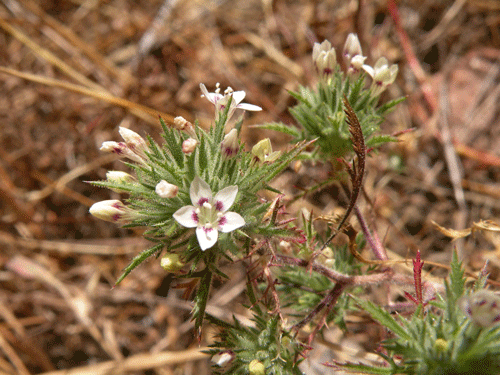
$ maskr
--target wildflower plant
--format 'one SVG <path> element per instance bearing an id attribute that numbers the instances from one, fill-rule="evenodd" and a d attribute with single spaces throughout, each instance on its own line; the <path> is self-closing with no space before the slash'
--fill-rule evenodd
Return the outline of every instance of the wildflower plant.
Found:
<path id="1" fill-rule="evenodd" d="M 153 246 L 135 257 L 119 278 L 117 284 L 147 258 L 164 254 L 163 267 L 185 278 L 194 278 L 199 280 L 193 313 L 199 329 L 202 322 L 211 281 L 214 275 L 224 276 L 218 265 L 221 259 L 229 259 L 233 256 L 241 257 L 250 251 L 249 239 L 277 236 L 299 239 L 300 233 L 294 229 L 264 220 L 265 215 L 271 203 L 259 200 L 258 192 L 269 187 L 268 183 L 304 148 L 304 143 L 271 158 L 259 160 L 253 152 L 243 150 L 237 137 L 241 122 L 226 135 L 224 131 L 226 124 L 236 109 L 261 110 L 256 106 L 239 104 L 245 93 L 228 91 L 222 96 L 216 92 L 210 95 L 202 84 L 202 92 L 216 107 L 215 124 L 208 132 L 178 117 L 171 128 L 160 119 L 163 129 L 164 144 L 160 146 L 150 137 L 144 138 L 129 129 L 119 128 L 123 142 L 104 142 L 101 150 L 115 153 L 129 160 L 125 162 L 135 173 L 135 178 L 123 172 L 108 173 L 105 181 L 94 182 L 92 184 L 130 194 L 124 203 L 118 200 L 99 202 L 91 206 L 90 213 L 101 219 L 114 222 L 125 227 L 145 227 L 144 236 L 153 242 Z"/>
<path id="2" fill-rule="evenodd" d="M 218 84 L 214 93 L 199 85 L 202 93 L 215 107 L 214 123 L 207 131 L 179 116 L 169 126 L 161 119 L 163 143 L 157 143 L 150 136 L 143 137 L 129 129 L 119 128 L 123 142 L 104 141 L 101 150 L 122 156 L 132 173 L 109 171 L 105 180 L 92 183 L 129 196 L 124 200 L 106 200 L 93 205 L 89 212 L 96 217 L 126 227 L 143 227 L 145 236 L 153 245 L 135 257 L 117 280 L 117 284 L 149 257 L 160 258 L 160 265 L 186 289 L 185 296 L 193 296 L 192 316 L 199 336 L 204 322 L 220 327 L 215 341 L 209 350 L 215 373 L 251 375 L 301 374 L 301 365 L 316 337 L 328 325 L 334 324 L 345 330 L 345 315 L 362 309 L 392 335 L 380 345 L 383 362 L 376 364 L 332 362 L 329 366 L 358 373 L 381 374 L 465 374 L 482 364 L 485 374 L 500 373 L 500 298 L 485 288 L 485 274 L 472 289 L 467 286 L 460 263 L 454 257 L 449 280 L 441 283 L 422 277 L 423 262 L 418 251 L 414 259 L 412 276 L 397 272 L 376 234 L 371 231 L 359 207 L 358 199 L 362 190 L 366 156 L 370 148 L 392 140 L 391 136 L 378 134 L 384 117 L 401 99 L 379 105 L 381 93 L 395 80 L 398 68 L 381 57 L 372 68 L 367 65 L 357 36 L 349 34 L 342 52 L 344 69 L 337 63 L 335 49 L 326 41 L 313 47 L 313 59 L 320 80 L 315 88 L 299 87 L 298 93 L 291 93 L 299 102 L 290 110 L 300 127 L 278 123 L 264 124 L 263 127 L 292 135 L 293 145 L 284 150 L 274 151 L 270 139 L 260 140 L 249 150 L 238 137 L 244 121 L 232 119 L 237 110 L 258 111 L 262 108 L 242 102 L 246 93 L 229 88 L 221 95 Z M 349 201 L 344 214 L 338 218 L 327 215 L 291 215 L 288 204 L 291 200 L 270 184 L 293 160 L 304 159 L 335 161 L 338 157 L 350 181 L 338 180 Z M 247 302 L 251 323 L 244 324 L 241 320 L 224 321 L 205 313 L 213 279 L 226 279 L 223 267 L 238 262 L 247 266 Z M 394 313 L 362 296 L 366 288 L 390 283 L 414 288 L 414 294 L 406 292 L 402 310 L 393 304 Z M 497 231 L 498 227 L 488 222 L 482 222 L 464 233 L 437 227 L 441 232 L 463 237 L 479 230 Z M 329 227 L 325 232 L 317 229 L 316 220 L 326 221 Z M 341 233 L 345 243 L 333 245 L 332 239 Z M 369 249 L 374 259 L 368 259 L 359 251 Z M 356 216 L 358 227 L 351 223 L 351 216 Z M 266 191 L 271 198 L 265 199 L 262 192 Z"/>
<path id="3" fill-rule="evenodd" d="M 352 151 L 352 144 L 344 110 L 343 97 L 345 96 L 358 117 L 366 143 L 367 148 L 374 148 L 396 139 L 392 136 L 380 134 L 380 125 L 386 116 L 403 98 L 390 101 L 384 104 L 378 105 L 380 95 L 396 78 L 398 66 L 394 64 L 389 67 L 386 58 L 380 58 L 373 68 L 365 63 L 366 57 L 363 56 L 359 40 L 355 34 L 349 34 L 342 52 L 345 70 L 337 63 L 336 52 L 328 41 L 315 44 L 312 57 L 319 79 L 316 88 L 299 86 L 298 91 L 289 93 L 298 101 L 297 105 L 290 109 L 291 114 L 298 123 L 298 127 L 282 123 L 264 124 L 264 128 L 276 130 L 292 136 L 291 143 L 316 139 L 314 151 L 303 155 L 315 160 L 333 160 L 344 157 Z M 367 76 L 371 78 L 372 84 L 366 88 Z"/>

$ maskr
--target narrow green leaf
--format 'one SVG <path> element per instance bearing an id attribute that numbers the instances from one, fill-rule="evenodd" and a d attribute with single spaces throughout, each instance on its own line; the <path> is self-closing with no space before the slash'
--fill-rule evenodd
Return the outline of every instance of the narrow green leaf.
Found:
<path id="1" fill-rule="evenodd" d="M 412 336 L 406 332 L 404 328 L 398 323 L 394 317 L 390 315 L 387 311 L 371 302 L 360 299 L 354 296 L 351 297 L 361 306 L 361 308 L 370 314 L 372 318 L 391 331 L 396 335 L 405 340 L 412 340 Z"/>
<path id="2" fill-rule="evenodd" d="M 136 267 L 149 257 L 153 255 L 162 249 L 164 245 L 160 243 L 160 244 L 157 245 L 140 253 L 140 254 L 133 259 L 131 263 L 127 266 L 122 274 L 116 282 L 115 285 L 116 286 Z"/>

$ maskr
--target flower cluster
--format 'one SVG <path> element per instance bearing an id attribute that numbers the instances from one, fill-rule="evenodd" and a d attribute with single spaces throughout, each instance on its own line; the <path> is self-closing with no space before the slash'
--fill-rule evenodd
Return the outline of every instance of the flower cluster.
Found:
<path id="1" fill-rule="evenodd" d="M 346 67 L 346 75 L 356 77 L 363 69 L 372 79 L 372 84 L 371 88 L 373 97 L 381 94 L 389 85 L 393 83 L 397 75 L 398 67 L 396 64 L 389 66 L 387 59 L 384 57 L 379 58 L 373 67 L 364 63 L 367 57 L 363 56 L 360 42 L 356 34 L 350 33 L 347 38 L 343 50 L 343 56 Z M 336 54 L 329 41 L 326 40 L 321 43 L 314 43 L 313 49 L 312 58 L 319 75 L 322 80 L 327 80 L 333 75 L 336 64 Z"/>

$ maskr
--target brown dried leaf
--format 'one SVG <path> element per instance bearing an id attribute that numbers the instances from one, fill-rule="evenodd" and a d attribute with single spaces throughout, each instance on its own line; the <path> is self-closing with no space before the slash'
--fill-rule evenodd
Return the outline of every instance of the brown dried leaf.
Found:
<path id="1" fill-rule="evenodd" d="M 441 226 L 435 222 L 431 220 L 432 224 L 436 227 L 436 229 L 444 235 L 448 237 L 452 238 L 453 241 L 462 238 L 469 236 L 472 232 L 472 228 L 468 228 L 461 230 L 457 230 L 445 228 Z"/>
<path id="2" fill-rule="evenodd" d="M 473 223 L 473 227 L 472 230 L 483 230 L 493 232 L 500 232 L 500 225 L 490 220 L 481 220 L 481 221 L 477 223 Z"/>

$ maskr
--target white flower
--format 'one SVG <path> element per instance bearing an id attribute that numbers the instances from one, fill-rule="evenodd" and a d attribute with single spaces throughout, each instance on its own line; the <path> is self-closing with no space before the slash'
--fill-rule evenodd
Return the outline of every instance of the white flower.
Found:
<path id="1" fill-rule="evenodd" d="M 177 194 L 179 189 L 178 186 L 171 184 L 164 180 L 162 180 L 156 185 L 155 190 L 155 192 L 162 198 L 173 198 L 178 195 Z"/>
<path id="2" fill-rule="evenodd" d="M 398 71 L 398 65 L 394 64 L 389 67 L 387 59 L 383 57 L 378 59 L 373 68 L 367 65 L 363 65 L 363 69 L 372 77 L 373 81 L 372 85 L 373 95 L 376 96 L 383 92 L 389 85 L 393 83 L 397 75 Z"/>
<path id="3" fill-rule="evenodd" d="M 213 246 L 216 242 L 218 238 L 218 231 L 226 233 L 241 227 L 245 224 L 244 218 L 234 212 L 227 212 L 235 200 L 238 190 L 236 185 L 226 187 L 220 191 L 213 197 L 209 185 L 197 176 L 190 185 L 190 197 L 193 205 L 185 206 L 176 211 L 173 215 L 174 219 L 182 226 L 190 228 L 196 228 L 196 235 L 201 248 L 203 251 Z"/>
<path id="4" fill-rule="evenodd" d="M 479 290 L 467 296 L 460 298 L 458 302 L 459 306 L 466 315 L 477 324 L 482 327 L 486 327 L 491 326 L 500 322 L 500 296 L 499 296 L 488 290 Z"/>
<path id="5" fill-rule="evenodd" d="M 217 84 L 217 90 L 213 93 L 209 93 L 204 84 L 200 82 L 200 88 L 203 94 L 202 96 L 206 97 L 215 107 L 217 116 L 224 111 L 228 103 L 230 98 L 232 97 L 231 106 L 227 116 L 229 120 L 235 109 L 241 109 L 251 111 L 260 111 L 263 109 L 255 105 L 250 104 L 246 103 L 241 103 L 244 98 L 245 98 L 246 94 L 244 91 L 233 91 L 230 87 L 225 91 L 224 95 L 220 94 L 219 84 Z"/>
<path id="6" fill-rule="evenodd" d="M 324 40 L 321 44 L 317 43 L 314 44 L 312 57 L 315 65 L 321 78 L 326 79 L 332 75 L 337 62 L 335 49 L 331 47 L 331 43 L 327 40 Z"/>
<path id="7" fill-rule="evenodd" d="M 130 222 L 133 216 L 133 210 L 126 206 L 119 200 L 104 200 L 106 201 L 101 201 L 94 204 L 90 207 L 89 212 L 94 216 L 102 220 L 113 222 L 120 224 L 126 224 Z"/>

